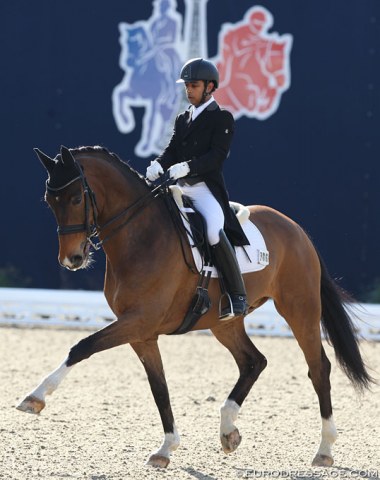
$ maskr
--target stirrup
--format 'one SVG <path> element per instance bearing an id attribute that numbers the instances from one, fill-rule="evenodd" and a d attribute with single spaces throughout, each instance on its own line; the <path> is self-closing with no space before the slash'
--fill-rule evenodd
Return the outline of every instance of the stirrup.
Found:
<path id="1" fill-rule="evenodd" d="M 233 295 L 235 301 L 237 296 L 239 301 L 243 302 L 243 311 L 236 312 L 237 302 L 234 302 L 229 293 L 225 291 L 220 298 L 219 303 L 219 319 L 223 321 L 229 320 L 235 317 L 244 316 L 248 313 L 248 305 L 245 296 Z M 222 303 L 225 297 L 227 300 L 227 305 L 222 308 Z"/>
<path id="2" fill-rule="evenodd" d="M 233 305 L 231 297 L 228 292 L 226 292 L 221 295 L 219 302 L 219 320 L 226 321 L 231 319 L 235 317 L 235 314 L 233 309 Z M 225 298 L 227 299 L 227 305 L 223 307 L 222 303 Z"/>

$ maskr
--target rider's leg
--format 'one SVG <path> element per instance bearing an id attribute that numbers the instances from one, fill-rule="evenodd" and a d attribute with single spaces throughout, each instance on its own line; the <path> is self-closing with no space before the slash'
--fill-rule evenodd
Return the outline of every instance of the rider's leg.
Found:
<path id="1" fill-rule="evenodd" d="M 224 216 L 223 211 L 219 203 L 212 194 L 204 181 L 191 186 L 181 186 L 182 192 L 192 199 L 195 207 L 200 213 L 206 221 L 208 241 L 212 248 L 212 253 L 217 267 L 221 274 L 228 293 L 230 293 L 233 313 L 229 307 L 226 311 L 222 311 L 221 318 L 226 319 L 246 313 L 247 308 L 245 287 L 235 253 L 223 230 L 224 222 Z"/>
<path id="2" fill-rule="evenodd" d="M 204 182 L 200 182 L 193 185 L 181 185 L 182 192 L 192 200 L 197 211 L 201 214 L 205 221 L 207 226 L 207 233 L 208 243 L 212 246 L 219 242 L 219 232 L 224 226 L 224 214 L 220 205 Z"/>
<path id="3" fill-rule="evenodd" d="M 212 247 L 212 253 L 215 262 L 222 275 L 227 290 L 231 297 L 232 309 L 228 306 L 221 313 L 221 319 L 227 319 L 246 314 L 248 306 L 246 300 L 247 297 L 244 283 L 234 250 L 229 241 L 223 229 L 220 232 L 220 241 Z"/>

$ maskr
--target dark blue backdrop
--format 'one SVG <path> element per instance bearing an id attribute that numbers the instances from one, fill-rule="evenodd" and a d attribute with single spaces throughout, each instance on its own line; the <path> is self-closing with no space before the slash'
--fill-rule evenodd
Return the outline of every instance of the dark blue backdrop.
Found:
<path id="1" fill-rule="evenodd" d="M 380 164 L 379 160 L 380 5 L 379 0 L 322 0 L 315 2 L 300 0 L 265 0 L 260 3 L 274 15 L 273 31 L 293 34 L 291 57 L 291 87 L 283 96 L 278 111 L 265 121 L 243 118 L 237 121 L 234 145 L 226 169 L 231 198 L 240 202 L 266 204 L 282 211 L 300 223 L 312 237 L 334 276 L 342 277 L 342 284 L 358 296 L 379 276 L 380 254 Z M 113 88 L 122 80 L 123 72 L 118 65 L 120 52 L 118 23 L 149 19 L 152 13 L 152 0 L 136 2 L 88 0 L 40 1 L 15 0 L 1 3 L 0 14 L 2 25 L 0 32 L 1 58 L 0 83 L 1 105 L 1 235 L 0 268 L 17 267 L 21 279 L 29 278 L 29 286 L 51 288 L 101 288 L 104 262 L 101 254 L 93 271 L 72 273 L 62 270 L 56 262 L 57 245 L 55 220 L 43 201 L 45 173 L 31 150 L 37 146 L 53 157 L 61 144 L 70 146 L 102 144 L 130 162 L 143 173 L 149 159 L 135 158 L 133 151 L 139 138 L 142 109 L 135 109 L 138 130 L 124 136 L 117 130 L 112 113 L 111 95 Z M 248 0 L 209 0 L 207 12 L 209 56 L 216 54 L 218 32 L 224 22 L 238 22 L 254 3 Z M 178 11 L 184 13 L 184 1 L 178 1 Z"/>

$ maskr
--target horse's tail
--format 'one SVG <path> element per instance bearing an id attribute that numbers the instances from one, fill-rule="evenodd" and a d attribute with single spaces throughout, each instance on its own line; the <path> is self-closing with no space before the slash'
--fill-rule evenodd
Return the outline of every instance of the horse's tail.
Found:
<path id="1" fill-rule="evenodd" d="M 368 373 L 359 349 L 359 340 L 347 306 L 352 300 L 349 295 L 336 284 L 329 274 L 327 269 L 321 257 L 319 257 L 321 268 L 321 292 L 322 314 L 322 328 L 327 340 L 334 348 L 336 357 L 341 367 L 352 383 L 354 387 L 361 391 L 365 388 L 369 388 L 371 383 L 374 381 Z"/>

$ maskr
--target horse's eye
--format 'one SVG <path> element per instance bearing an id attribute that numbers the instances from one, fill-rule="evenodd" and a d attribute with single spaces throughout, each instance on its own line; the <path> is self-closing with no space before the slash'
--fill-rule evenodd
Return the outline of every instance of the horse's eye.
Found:
<path id="1" fill-rule="evenodd" d="M 81 195 L 77 195 L 71 198 L 73 199 L 71 201 L 72 205 L 78 205 L 80 204 L 82 200 L 82 196 Z"/>

